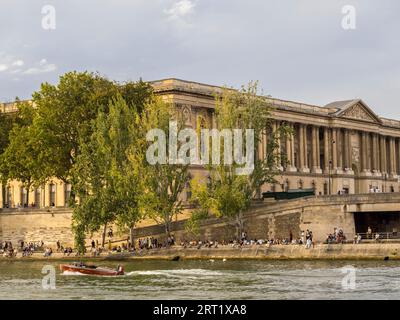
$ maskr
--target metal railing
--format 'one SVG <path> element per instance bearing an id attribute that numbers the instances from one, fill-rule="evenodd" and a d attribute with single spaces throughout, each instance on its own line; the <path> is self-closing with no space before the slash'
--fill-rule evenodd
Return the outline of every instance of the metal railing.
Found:
<path id="1" fill-rule="evenodd" d="M 400 232 L 373 232 L 371 233 L 357 233 L 357 235 L 360 235 L 362 240 L 383 240 L 396 239 L 400 239 Z M 378 233 L 379 237 L 377 239 L 376 236 Z M 353 239 L 355 236 L 354 234 L 354 236 Z"/>

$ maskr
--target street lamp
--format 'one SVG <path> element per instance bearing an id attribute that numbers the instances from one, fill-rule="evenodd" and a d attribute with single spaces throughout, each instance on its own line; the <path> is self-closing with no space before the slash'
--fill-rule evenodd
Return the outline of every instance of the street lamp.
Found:
<path id="1" fill-rule="evenodd" d="M 334 139 L 333 138 L 331 142 L 332 144 L 331 153 L 329 163 L 329 169 L 328 167 L 329 172 L 328 174 L 329 180 L 329 185 L 328 187 L 329 191 L 329 195 L 333 194 L 332 193 L 331 190 L 332 192 L 331 180 L 332 180 L 331 176 L 332 160 L 331 160 L 333 156 L 333 145 L 336 143 Z"/>
<path id="2" fill-rule="evenodd" d="M 331 195 L 331 172 L 332 160 L 329 160 L 329 165 L 328 180 L 329 178 L 328 189 L 329 195 Z"/>

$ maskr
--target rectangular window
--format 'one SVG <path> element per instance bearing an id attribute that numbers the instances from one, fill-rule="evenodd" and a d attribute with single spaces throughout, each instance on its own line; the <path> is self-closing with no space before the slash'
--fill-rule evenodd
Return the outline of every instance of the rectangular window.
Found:
<path id="1" fill-rule="evenodd" d="M 41 199 L 40 201 L 41 196 L 41 192 L 40 188 L 36 188 L 38 189 L 35 189 L 35 194 L 34 205 L 36 208 L 40 208 L 41 206 Z"/>
<path id="2" fill-rule="evenodd" d="M 69 206 L 69 202 L 71 197 L 71 192 L 72 188 L 71 184 L 66 184 L 65 187 L 65 204 L 64 202 L 65 207 L 68 207 Z"/>
<path id="3" fill-rule="evenodd" d="M 55 207 L 56 198 L 55 200 L 56 194 L 56 185 L 54 184 L 50 184 L 49 189 L 49 191 L 50 195 L 49 193 L 50 205 L 51 207 Z"/>
<path id="4" fill-rule="evenodd" d="M 21 199 L 20 204 L 21 202 L 21 207 L 28 207 L 27 198 L 27 189 L 23 187 L 21 187 Z"/>

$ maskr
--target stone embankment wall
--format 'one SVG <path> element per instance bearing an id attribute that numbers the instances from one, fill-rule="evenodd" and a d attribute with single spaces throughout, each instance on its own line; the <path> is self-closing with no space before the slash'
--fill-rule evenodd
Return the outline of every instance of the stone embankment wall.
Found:
<path id="1" fill-rule="evenodd" d="M 215 248 L 185 248 L 180 247 L 168 249 L 159 249 L 143 250 L 141 255 L 129 257 L 133 259 L 165 259 L 169 260 L 177 256 L 183 259 L 283 259 L 306 259 L 337 260 L 361 260 L 365 259 L 382 260 L 386 259 L 393 260 L 400 260 L 400 243 L 362 243 L 360 244 L 331 244 L 333 245 L 319 244 L 307 250 L 304 245 L 270 245 L 272 246 L 260 245 L 247 246 L 240 248 L 234 248 L 227 246 Z"/>
<path id="2" fill-rule="evenodd" d="M 252 239 L 278 239 L 289 238 L 291 232 L 294 239 L 300 236 L 301 230 L 307 230 L 308 229 L 313 231 L 315 241 L 324 241 L 328 233 L 332 233 L 334 227 L 340 227 L 348 234 L 354 234 L 354 220 L 353 213 L 347 212 L 342 204 L 329 203 L 323 202 L 313 197 L 308 199 L 293 200 L 275 203 L 255 203 L 250 211 L 244 215 L 244 229 L 247 233 L 248 237 Z M 173 224 L 171 230 L 177 241 L 199 239 L 209 240 L 228 241 L 235 238 L 237 233 L 236 225 L 234 220 L 213 218 L 201 223 L 199 233 L 196 235 L 185 230 L 185 221 L 181 221 Z M 149 226 L 135 230 L 135 237 L 140 238 L 149 236 L 164 237 L 164 226 Z"/>
<path id="3" fill-rule="evenodd" d="M 69 209 L 44 209 L 42 210 L 38 209 L 36 210 L 3 210 L 0 214 L 0 241 L 11 241 L 15 244 L 20 240 L 29 242 L 32 241 L 36 242 L 41 241 L 45 242 L 45 244 L 55 244 L 59 240 L 65 245 L 73 243 L 73 236 L 71 226 L 72 211 Z"/>
<path id="4" fill-rule="evenodd" d="M 358 195 L 309 197 L 286 201 L 264 202 L 255 202 L 251 209 L 244 217 L 244 228 L 249 238 L 266 239 L 277 239 L 288 238 L 291 231 L 294 238 L 297 238 L 302 230 L 309 229 L 313 231 L 315 241 L 319 242 L 325 240 L 327 234 L 333 232 L 333 227 L 341 227 L 350 238 L 355 233 L 354 218 L 354 212 L 395 211 L 400 213 L 400 194 L 393 193 L 389 194 L 372 194 Z M 58 239 L 65 245 L 73 243 L 73 235 L 71 229 L 71 221 L 72 211 L 68 209 L 47 209 L 37 210 L 0 210 L 0 241 L 42 241 L 53 245 Z M 230 240 L 236 237 L 236 227 L 234 221 L 226 219 L 211 218 L 201 223 L 198 236 L 185 231 L 185 220 L 188 214 L 182 214 L 179 221 L 174 222 L 171 229 L 177 241 L 198 239 L 207 240 Z M 151 221 L 141 223 L 142 227 L 136 229 L 134 233 L 136 238 L 152 236 L 162 238 L 165 234 L 163 226 L 153 225 Z M 92 238 L 100 240 L 99 233 Z M 88 235 L 88 240 L 93 239 Z"/>

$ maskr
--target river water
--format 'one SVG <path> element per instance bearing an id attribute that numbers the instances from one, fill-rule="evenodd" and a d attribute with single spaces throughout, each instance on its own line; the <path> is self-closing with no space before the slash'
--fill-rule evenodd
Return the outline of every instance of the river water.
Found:
<path id="1" fill-rule="evenodd" d="M 117 277 L 105 277 L 70 274 L 61 274 L 58 268 L 60 261 L 0 261 L 0 299 L 168 299 L 400 299 L 400 262 L 392 261 L 285 261 L 223 260 L 217 259 L 200 261 L 138 261 L 120 262 L 125 266 L 126 275 Z M 49 289 L 52 283 L 49 279 L 51 275 L 43 281 L 42 269 L 46 264 L 49 271 L 54 265 L 55 271 L 55 289 Z M 97 263 L 115 268 L 117 261 Z"/>

